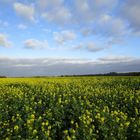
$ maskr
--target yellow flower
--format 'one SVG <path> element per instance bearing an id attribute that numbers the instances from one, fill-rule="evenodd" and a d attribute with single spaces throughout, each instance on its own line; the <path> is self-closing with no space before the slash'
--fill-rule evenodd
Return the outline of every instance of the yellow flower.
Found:
<path id="1" fill-rule="evenodd" d="M 19 127 L 18 125 L 15 125 L 14 128 L 15 131 L 18 131 Z"/>
<path id="2" fill-rule="evenodd" d="M 64 130 L 64 134 L 68 134 L 68 130 Z"/>
<path id="3" fill-rule="evenodd" d="M 71 120 L 71 124 L 74 124 L 74 122 L 75 121 Z"/>
<path id="4" fill-rule="evenodd" d="M 41 105 L 42 103 L 41 99 L 38 103 L 39 104 Z"/>
<path id="5" fill-rule="evenodd" d="M 41 120 L 42 118 L 40 115 L 38 119 Z"/>
<path id="6" fill-rule="evenodd" d="M 75 133 L 75 130 L 71 128 L 69 131 L 71 132 L 69 133 Z"/>
<path id="7" fill-rule="evenodd" d="M 93 131 L 90 127 L 89 132 L 91 135 Z"/>
<path id="8" fill-rule="evenodd" d="M 130 122 L 126 122 L 125 125 L 125 126 L 129 126 Z"/>
<path id="9" fill-rule="evenodd" d="M 52 129 L 51 128 L 51 126 L 48 126 L 48 130 Z"/>
<path id="10" fill-rule="evenodd" d="M 27 120 L 27 124 L 30 124 L 32 122 L 29 120 Z"/>
<path id="11" fill-rule="evenodd" d="M 135 112 L 137 116 L 139 113 L 138 109 L 135 107 Z"/>
<path id="12" fill-rule="evenodd" d="M 47 125 L 45 126 L 48 126 L 49 122 L 47 120 L 45 124 Z"/>
<path id="13" fill-rule="evenodd" d="M 33 131 L 33 135 L 36 135 L 37 134 L 37 130 L 35 128 Z"/>
<path id="14" fill-rule="evenodd" d="M 116 111 L 114 111 L 114 114 L 117 115 L 119 113 Z"/>
<path id="15" fill-rule="evenodd" d="M 66 138 L 67 140 L 71 140 L 70 136 L 67 136 Z"/>
<path id="16" fill-rule="evenodd" d="M 50 134 L 50 133 L 49 129 L 46 133 L 45 131 L 45 134 L 48 138 Z"/>
<path id="17" fill-rule="evenodd" d="M 120 119 L 121 118 L 116 117 L 116 122 L 118 123 Z"/>
<path id="18" fill-rule="evenodd" d="M 100 113 L 96 113 L 98 114 L 94 117 L 96 118 L 100 118 Z"/>
<path id="19" fill-rule="evenodd" d="M 42 122 L 42 126 L 46 125 L 45 124 L 45 122 Z"/>
<path id="20" fill-rule="evenodd" d="M 101 117 L 101 122 L 104 123 L 105 118 L 103 117 Z"/>
<path id="21" fill-rule="evenodd" d="M 35 115 L 33 113 L 31 116 L 32 119 L 35 119 Z"/>

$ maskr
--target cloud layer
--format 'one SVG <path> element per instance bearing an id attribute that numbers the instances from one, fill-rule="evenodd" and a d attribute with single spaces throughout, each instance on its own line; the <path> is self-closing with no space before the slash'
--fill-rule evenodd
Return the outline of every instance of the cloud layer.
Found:
<path id="1" fill-rule="evenodd" d="M 140 59 L 128 57 L 119 57 L 111 56 L 113 57 L 108 57 L 100 58 L 96 60 L 72 58 L 42 58 L 30 59 L 32 58 L 24 59 L 11 58 L 1 57 L 0 60 L 0 75 L 13 76 L 27 76 L 46 75 L 64 75 L 83 74 L 94 74 L 99 73 L 114 72 L 123 72 L 140 71 Z"/>

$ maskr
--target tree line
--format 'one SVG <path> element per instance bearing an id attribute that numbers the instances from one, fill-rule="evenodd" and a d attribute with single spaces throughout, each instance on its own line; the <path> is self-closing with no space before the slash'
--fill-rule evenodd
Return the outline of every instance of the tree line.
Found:
<path id="1" fill-rule="evenodd" d="M 90 74 L 76 75 L 66 75 L 54 76 L 57 77 L 75 77 L 78 76 L 76 77 L 81 76 L 140 76 L 140 72 L 132 72 L 122 73 L 112 72 L 108 72 L 110 73 L 96 74 Z M 47 76 L 43 75 L 45 76 L 32 76 L 30 77 L 39 78 L 45 77 L 49 77 L 51 76 Z M 7 78 L 7 76 L 0 76 L 0 78 Z M 51 77 L 53 77 L 52 75 Z M 24 78 L 23 76 L 22 78 Z"/>
<path id="2" fill-rule="evenodd" d="M 0 76 L 0 78 L 6 78 L 6 76 Z"/>
<path id="3" fill-rule="evenodd" d="M 65 77 L 74 76 L 140 76 L 140 72 L 132 72 L 122 73 L 112 72 L 108 72 L 110 73 L 96 74 L 92 74 L 78 75 L 61 75 L 61 77 Z"/>

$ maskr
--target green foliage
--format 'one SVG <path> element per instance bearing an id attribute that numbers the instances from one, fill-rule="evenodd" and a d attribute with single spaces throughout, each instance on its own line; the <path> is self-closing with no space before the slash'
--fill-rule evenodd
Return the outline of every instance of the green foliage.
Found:
<path id="1" fill-rule="evenodd" d="M 140 139 L 140 77 L 70 77 L 63 77 L 59 78 L 13 78 L 0 79 L 0 139 L 13 140 L 23 139 L 48 140 L 115 140 L 123 140 L 127 139 L 130 140 L 134 139 L 136 140 Z"/>

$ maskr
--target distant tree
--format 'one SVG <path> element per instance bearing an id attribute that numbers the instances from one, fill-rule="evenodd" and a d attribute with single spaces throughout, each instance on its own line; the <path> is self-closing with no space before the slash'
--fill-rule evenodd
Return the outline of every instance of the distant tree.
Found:
<path id="1" fill-rule="evenodd" d="M 0 76 L 0 78 L 6 78 L 6 76 Z"/>
<path id="2" fill-rule="evenodd" d="M 107 75 L 112 76 L 117 76 L 119 74 L 116 72 L 109 72 L 111 73 L 107 73 Z"/>

